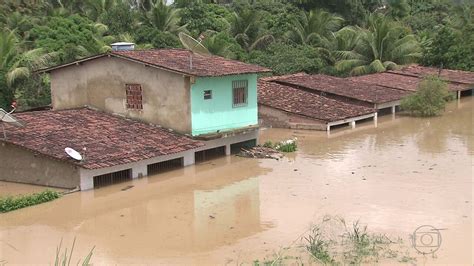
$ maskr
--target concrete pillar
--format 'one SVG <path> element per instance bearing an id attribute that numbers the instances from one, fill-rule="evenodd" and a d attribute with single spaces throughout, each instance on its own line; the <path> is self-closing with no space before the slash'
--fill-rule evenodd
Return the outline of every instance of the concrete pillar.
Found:
<path id="1" fill-rule="evenodd" d="M 147 165 L 145 164 L 139 164 L 132 167 L 132 178 L 134 179 L 143 177 L 148 175 L 147 170 Z"/>
<path id="2" fill-rule="evenodd" d="M 230 144 L 226 144 L 225 147 L 225 152 L 226 156 L 232 155 L 231 154 L 231 145 Z"/>
<path id="3" fill-rule="evenodd" d="M 376 127 L 378 126 L 378 113 L 375 113 L 373 119 L 375 128 Z"/>
<path id="4" fill-rule="evenodd" d="M 93 176 L 91 172 L 88 170 L 81 168 L 80 171 L 80 190 L 89 190 L 94 188 Z"/>
<path id="5" fill-rule="evenodd" d="M 461 97 L 461 91 L 457 91 L 457 99 L 460 99 Z"/>
<path id="6" fill-rule="evenodd" d="M 391 108 L 391 113 L 394 114 L 395 114 L 396 110 L 396 106 L 394 104 Z"/>
<path id="7" fill-rule="evenodd" d="M 330 127 L 331 127 L 328 123 L 327 126 L 326 131 L 329 132 L 330 131 Z"/>
<path id="8" fill-rule="evenodd" d="M 185 153 L 183 157 L 183 166 L 187 166 L 195 164 L 195 151 L 193 150 L 185 152 Z"/>
<path id="9" fill-rule="evenodd" d="M 351 121 L 350 124 L 352 129 L 354 129 L 356 126 L 356 122 L 355 121 Z"/>

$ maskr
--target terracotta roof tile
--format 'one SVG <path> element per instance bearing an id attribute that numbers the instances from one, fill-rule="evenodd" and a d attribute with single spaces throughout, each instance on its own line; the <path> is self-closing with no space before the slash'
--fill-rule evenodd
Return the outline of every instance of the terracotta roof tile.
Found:
<path id="1" fill-rule="evenodd" d="M 328 122 L 341 120 L 349 118 L 374 113 L 375 109 L 353 104 L 346 103 L 303 90 L 284 85 L 271 81 L 265 81 L 265 79 L 259 79 L 258 84 L 258 102 L 261 104 L 285 111 L 291 113 L 321 120 Z"/>
<path id="2" fill-rule="evenodd" d="M 412 91 L 417 91 L 418 85 L 422 80 L 422 78 L 415 76 L 409 76 L 397 74 L 395 73 L 385 72 L 383 73 L 378 73 L 360 76 L 349 78 L 349 80 L 356 82 L 363 82 L 368 83 L 373 85 L 377 85 L 396 89 Z M 455 91 L 465 89 L 461 86 L 456 84 L 449 83 L 448 86 L 449 89 Z"/>
<path id="3" fill-rule="evenodd" d="M 336 95 L 376 104 L 400 100 L 402 98 L 410 93 L 406 91 L 402 90 L 383 87 L 362 82 L 357 82 L 352 80 L 341 78 L 324 75 L 299 75 L 297 76 L 283 77 L 274 80 L 280 83 L 289 85 L 302 87 L 311 90 L 328 93 Z"/>
<path id="4" fill-rule="evenodd" d="M 402 70 L 397 70 L 387 71 L 390 73 L 400 74 L 403 75 L 421 77 L 425 77 L 429 75 L 436 75 L 440 74 L 440 77 L 447 81 L 464 84 L 471 88 L 474 83 L 474 72 L 456 70 L 442 69 L 441 71 L 437 68 L 420 66 L 418 65 L 413 65 L 400 69 Z"/>
<path id="5" fill-rule="evenodd" d="M 191 53 L 190 51 L 182 49 L 160 49 L 156 50 L 145 50 L 123 51 L 112 52 L 111 54 L 114 55 L 122 56 L 160 67 L 191 75 L 200 76 L 218 76 L 253 73 L 270 72 L 271 70 L 257 65 L 249 64 L 234 60 L 227 59 L 222 57 L 211 55 L 207 56 Z M 190 66 L 191 56 L 192 54 L 192 69 Z"/>
<path id="6" fill-rule="evenodd" d="M 15 114 L 16 118 L 26 125 L 21 128 L 7 126 L 7 139 L 2 141 L 14 144 L 35 152 L 61 160 L 76 164 L 87 169 L 93 169 L 113 166 L 142 160 L 159 156 L 177 153 L 196 148 L 203 145 L 202 143 L 172 132 L 167 129 L 115 116 L 86 108 L 68 110 L 28 112 Z M 86 150 L 86 161 L 78 162 L 68 157 L 64 151 L 64 147 L 70 147 L 82 153 L 85 146 Z"/>

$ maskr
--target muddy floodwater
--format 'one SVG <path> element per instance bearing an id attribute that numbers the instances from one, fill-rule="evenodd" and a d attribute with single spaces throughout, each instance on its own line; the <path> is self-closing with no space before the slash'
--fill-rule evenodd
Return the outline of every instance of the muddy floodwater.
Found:
<path id="1" fill-rule="evenodd" d="M 267 257 L 290 245 L 313 224 L 327 215 L 344 217 L 348 221 L 359 220 L 372 231 L 403 238 L 408 246 L 409 237 L 418 226 L 431 225 L 439 229 L 442 237 L 441 248 L 432 256 L 417 256 L 417 264 L 454 264 L 473 265 L 473 186 L 474 130 L 473 115 L 474 97 L 467 97 L 458 102 L 451 103 L 443 116 L 426 119 L 385 116 L 380 117 L 376 129 L 371 121 L 353 129 L 339 129 L 331 133 L 276 129 L 262 130 L 260 142 L 298 137 L 299 150 L 281 160 L 249 159 L 235 156 L 217 159 L 186 168 L 99 189 L 67 195 L 56 201 L 0 215 L 0 260 L 9 264 L 41 263 L 49 264 L 54 262 L 55 250 L 61 240 L 70 245 L 75 236 L 77 241 L 74 253 L 84 257 L 94 245 L 93 263 L 98 265 L 139 263 L 146 264 L 244 264 Z M 0 183 L 0 194 L 24 193 L 30 190 L 37 191 L 38 187 L 15 184 Z"/>

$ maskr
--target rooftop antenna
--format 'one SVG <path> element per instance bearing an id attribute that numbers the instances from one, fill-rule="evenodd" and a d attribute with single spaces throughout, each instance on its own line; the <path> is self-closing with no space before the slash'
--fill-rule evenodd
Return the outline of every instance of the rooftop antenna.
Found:
<path id="1" fill-rule="evenodd" d="M 4 141 L 7 137 L 5 127 L 5 123 L 8 123 L 18 127 L 22 127 L 24 125 L 18 121 L 12 114 L 16 109 L 16 102 L 13 102 L 11 105 L 12 109 L 10 112 L 6 112 L 4 109 L 0 108 L 0 121 L 2 125 L 3 135 Z"/>
<path id="2" fill-rule="evenodd" d="M 198 40 L 195 39 L 189 35 L 182 32 L 181 31 L 178 35 L 180 40 L 182 44 L 187 50 L 191 51 L 190 58 L 190 69 L 194 68 L 193 67 L 193 53 L 199 54 L 202 55 L 208 55 L 210 54 L 208 50 L 202 43 L 205 37 L 203 33 L 199 36 Z"/>

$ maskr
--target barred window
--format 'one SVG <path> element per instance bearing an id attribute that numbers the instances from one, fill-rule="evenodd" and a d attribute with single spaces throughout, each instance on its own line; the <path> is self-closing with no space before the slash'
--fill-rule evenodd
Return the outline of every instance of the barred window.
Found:
<path id="1" fill-rule="evenodd" d="M 142 100 L 143 99 L 142 94 L 142 88 L 140 84 L 126 84 L 126 106 L 128 109 L 141 110 L 143 109 L 143 105 Z"/>
<path id="2" fill-rule="evenodd" d="M 233 107 L 247 106 L 248 90 L 248 81 L 246 80 L 237 80 L 239 81 L 234 81 L 232 82 L 233 92 Z"/>

